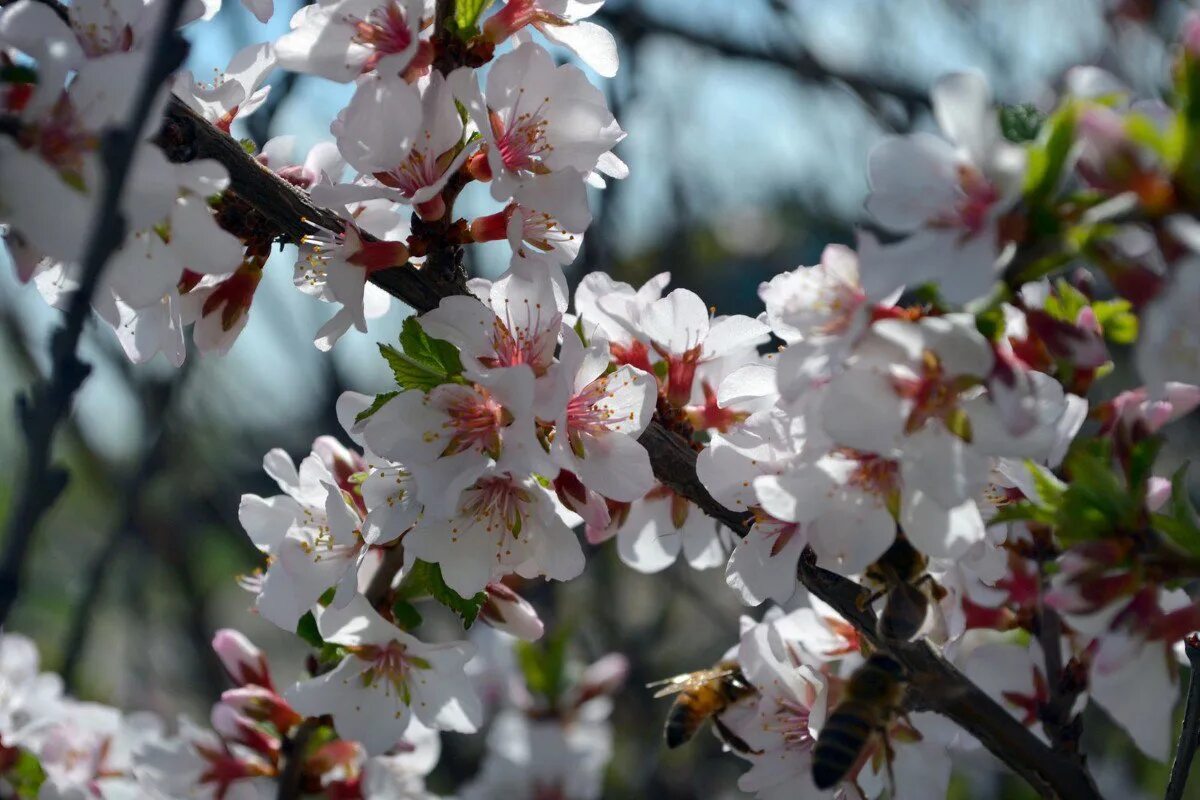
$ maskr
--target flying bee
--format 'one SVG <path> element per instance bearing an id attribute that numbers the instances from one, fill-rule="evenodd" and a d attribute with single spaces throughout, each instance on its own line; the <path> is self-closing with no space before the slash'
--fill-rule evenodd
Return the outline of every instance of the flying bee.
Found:
<path id="1" fill-rule="evenodd" d="M 933 594 L 940 594 L 943 590 L 934 583 L 932 576 L 926 572 L 928 561 L 927 557 L 915 549 L 902 534 L 897 536 L 893 543 L 878 560 L 866 568 L 864 575 L 867 581 L 881 588 L 866 602 L 871 603 L 882 596 L 886 600 L 877 625 L 882 637 L 909 641 L 916 635 L 925 622 L 930 606 L 930 595 L 925 586 L 931 583 Z"/>
<path id="2" fill-rule="evenodd" d="M 744 754 L 756 752 L 721 721 L 718 715 L 741 700 L 756 693 L 756 689 L 746 680 L 735 660 L 725 660 L 709 669 L 683 674 L 648 684 L 648 688 L 663 687 L 653 696 L 657 698 L 677 694 L 668 714 L 664 730 L 664 736 L 668 747 L 673 749 L 691 740 L 706 720 L 711 719 L 722 740 L 732 748 Z"/>
<path id="3" fill-rule="evenodd" d="M 889 778 L 892 784 L 892 753 L 888 730 L 894 717 L 903 714 L 903 700 L 907 684 L 907 673 L 900 663 L 887 654 L 874 653 L 852 674 L 845 687 L 843 697 L 830 714 L 820 732 L 813 753 L 813 779 L 816 787 L 823 790 L 832 788 L 847 778 L 863 761 L 872 738 L 878 735 L 882 742 Z"/>

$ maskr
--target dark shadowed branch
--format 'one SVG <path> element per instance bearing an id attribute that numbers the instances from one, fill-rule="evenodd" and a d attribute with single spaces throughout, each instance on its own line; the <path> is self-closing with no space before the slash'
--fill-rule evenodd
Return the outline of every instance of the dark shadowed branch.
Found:
<path id="1" fill-rule="evenodd" d="M 61 493 L 67 482 L 67 473 L 50 461 L 55 431 L 69 411 L 75 394 L 90 370 L 79 358 L 76 351 L 104 265 L 125 239 L 126 226 L 120 209 L 124 187 L 154 101 L 164 80 L 178 67 L 187 52 L 187 45 L 175 28 L 186 0 L 167 0 L 162 9 L 156 41 L 151 44 L 147 65 L 132 105 L 130 117 L 124 126 L 104 133 L 100 149 L 102 178 L 79 275 L 79 287 L 70 300 L 62 326 L 51 336 L 52 365 L 48 380 L 38 382 L 29 393 L 17 398 L 17 415 L 26 445 L 25 463 L 20 471 L 21 479 L 8 523 L 3 557 L 0 563 L 0 628 L 4 624 L 17 597 L 24 563 L 39 520 Z"/>
<path id="2" fill-rule="evenodd" d="M 1185 650 L 1190 666 L 1190 676 L 1183 722 L 1174 760 L 1172 764 L 1165 800 L 1182 800 L 1195 753 L 1200 743 L 1200 635 L 1194 633 L 1185 638 Z"/>

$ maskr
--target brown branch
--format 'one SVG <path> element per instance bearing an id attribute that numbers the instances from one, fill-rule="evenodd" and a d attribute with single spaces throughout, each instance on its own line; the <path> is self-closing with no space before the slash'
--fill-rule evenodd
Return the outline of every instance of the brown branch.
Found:
<path id="1" fill-rule="evenodd" d="M 798 43 L 790 43 L 786 46 L 769 46 L 755 47 L 729 37 L 695 28 L 664 16 L 648 14 L 638 6 L 630 4 L 618 10 L 601 10 L 591 19 L 611 29 L 625 41 L 634 42 L 645 36 L 663 35 L 680 40 L 729 58 L 756 62 L 787 70 L 806 83 L 843 85 L 871 106 L 880 95 L 892 96 L 910 109 L 928 108 L 929 102 L 927 94 L 910 84 L 879 76 L 868 76 L 840 72 L 825 64 Z"/>
<path id="2" fill-rule="evenodd" d="M 1185 638 L 1185 652 L 1190 664 L 1190 676 L 1184 718 L 1164 800 L 1182 800 L 1194 755 L 1200 743 L 1200 636 L 1194 633 Z"/>
<path id="3" fill-rule="evenodd" d="M 305 751 L 312 736 L 320 725 L 316 718 L 309 718 L 296 727 L 292 733 L 283 738 L 280 757 L 282 766 L 278 778 L 277 800 L 297 800 L 301 795 Z"/>
<path id="4" fill-rule="evenodd" d="M 4 553 L 0 568 L 0 624 L 2 628 L 19 593 L 21 575 L 38 522 L 64 490 L 68 477 L 64 469 L 51 463 L 51 450 L 57 429 L 70 410 L 74 396 L 91 369 L 78 358 L 77 347 L 90 311 L 91 300 L 106 262 L 125 240 L 126 224 L 121 208 L 123 190 L 159 87 L 184 59 L 188 46 L 176 29 L 185 0 L 168 0 L 161 10 L 157 38 L 151 45 L 146 65 L 131 106 L 130 118 L 121 126 L 105 132 L 100 146 L 101 180 L 80 271 L 79 286 L 70 299 L 63 323 L 51 339 L 52 368 L 48 380 L 38 382 L 28 394 L 17 397 L 17 414 L 26 442 L 26 461 L 20 472 L 22 479 L 8 523 Z"/>

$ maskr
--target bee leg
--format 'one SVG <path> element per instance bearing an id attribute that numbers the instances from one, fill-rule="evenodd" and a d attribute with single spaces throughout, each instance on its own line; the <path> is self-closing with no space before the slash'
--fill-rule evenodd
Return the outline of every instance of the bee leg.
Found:
<path id="1" fill-rule="evenodd" d="M 713 716 L 712 721 L 722 741 L 735 751 L 747 755 L 751 754 L 756 755 L 761 755 L 764 751 L 753 749 L 740 737 L 731 730 L 728 727 L 718 716 Z"/>
<path id="2" fill-rule="evenodd" d="M 850 784 L 857 793 L 860 800 L 868 800 L 867 796 L 863 788 L 858 784 L 857 780 L 855 780 L 850 782 Z"/>
<path id="3" fill-rule="evenodd" d="M 886 594 L 886 590 L 881 590 L 866 596 L 860 592 L 855 602 L 858 610 L 861 611 L 874 604 L 875 602 Z"/>
<path id="4" fill-rule="evenodd" d="M 884 753 L 885 765 L 889 792 L 888 797 L 896 797 L 896 789 L 893 763 L 895 752 L 892 746 L 888 731 L 885 729 L 881 731 L 881 736 Z"/>

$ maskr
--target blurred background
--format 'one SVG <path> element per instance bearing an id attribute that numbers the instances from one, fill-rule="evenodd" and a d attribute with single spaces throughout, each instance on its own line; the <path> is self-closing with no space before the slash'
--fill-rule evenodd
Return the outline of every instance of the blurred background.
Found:
<path id="1" fill-rule="evenodd" d="M 1186 4 L 1133 0 L 610 0 L 596 19 L 614 31 L 621 45 L 621 72 L 602 86 L 629 137 L 618 149 L 633 174 L 593 197 L 596 218 L 570 279 L 601 269 L 635 285 L 664 270 L 726 313 L 758 313 L 757 286 L 778 272 L 816 262 L 825 243 L 853 241 L 852 225 L 861 218 L 867 153 L 882 136 L 932 127 L 926 92 L 945 71 L 975 67 L 988 75 L 999 100 L 1050 106 L 1065 69 L 1079 63 L 1101 64 L 1146 96 L 1162 93 L 1169 46 Z M 303 669 L 301 641 L 257 619 L 234 579 L 260 563 L 236 519 L 241 493 L 277 493 L 261 470 L 261 455 L 277 445 L 299 460 L 319 434 L 342 435 L 333 414 L 334 399 L 346 388 L 374 394 L 392 383 L 374 342 L 394 340 L 407 310 L 397 306 L 365 336 L 352 333 L 325 356 L 309 342 L 332 310 L 291 287 L 293 248 L 285 248 L 269 267 L 243 335 L 227 358 L 194 359 L 175 371 L 160 359 L 139 368 L 127 364 L 109 330 L 92 326 L 83 354 L 97 369 L 78 397 L 76 418 L 57 442 L 73 476 L 68 492 L 41 524 L 11 627 L 39 641 L 47 669 L 62 670 L 75 694 L 124 707 L 204 718 L 224 683 L 207 645 L 216 627 L 239 627 L 269 652 L 279 681 L 287 683 Z M 645 682 L 712 664 L 737 639 L 740 608 L 719 570 L 696 573 L 681 562 L 658 576 L 641 576 L 619 563 L 612 542 L 590 551 L 586 574 L 572 583 L 535 588 L 530 595 L 546 618 L 571 624 L 574 656 L 584 662 L 615 649 L 632 659 L 632 673 L 615 711 L 616 754 L 608 774 L 605 797 L 732 798 L 741 765 L 706 735 L 670 754 L 659 743 L 667 701 L 651 701 Z M 47 337 L 55 317 L 30 286 L 18 286 L 0 248 L 0 383 L 4 403 L 47 366 Z M 233 132 L 259 142 L 284 133 L 296 136 L 298 155 L 320 140 L 352 87 L 277 72 L 267 105 Z M 286 31 L 297 0 L 277 0 L 275 19 L 264 26 L 230 0 L 212 23 L 193 26 L 189 68 L 202 80 L 246 44 L 274 39 Z M 1105 797 L 1161 797 L 1167 768 L 1144 760 L 1106 721 L 1088 719 L 1088 741 Z M 965 760 L 954 785 L 955 798 L 1026 797 L 983 756 Z M 474 773 L 479 741 L 449 736 L 447 754 L 431 785 L 446 792 Z M 6 514 L 19 442 L 13 416 L 4 413 L 0 431 L 0 512 Z M 504 270 L 508 245 L 495 242 L 468 251 L 473 273 L 488 277 Z M 485 196 L 466 193 L 459 209 L 467 217 L 493 210 Z"/>

